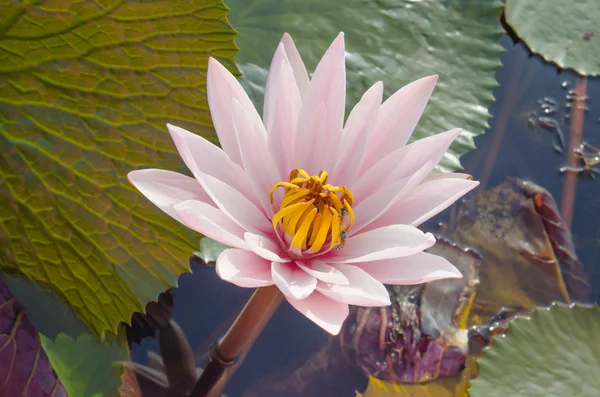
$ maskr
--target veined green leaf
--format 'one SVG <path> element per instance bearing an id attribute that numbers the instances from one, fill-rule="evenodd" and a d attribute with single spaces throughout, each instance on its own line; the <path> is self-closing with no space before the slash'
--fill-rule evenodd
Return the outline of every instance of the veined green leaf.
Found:
<path id="1" fill-rule="evenodd" d="M 42 2 L 0 1 L 0 271 L 19 273 L 48 286 L 62 299 L 98 334 L 108 331 L 115 332 L 118 322 L 129 322 L 132 312 L 142 311 L 145 304 L 166 288 L 175 284 L 179 274 L 188 270 L 187 259 L 196 245 L 197 237 L 156 208 L 126 181 L 126 173 L 134 169 L 152 167 L 179 169 L 183 165 L 164 125 L 168 122 L 181 126 L 216 141 L 207 105 L 205 76 L 209 56 L 214 56 L 237 74 L 232 58 L 237 49 L 234 43 L 235 32 L 226 19 L 228 10 L 220 0 L 176 0 L 154 1 L 132 0 L 54 0 Z"/>

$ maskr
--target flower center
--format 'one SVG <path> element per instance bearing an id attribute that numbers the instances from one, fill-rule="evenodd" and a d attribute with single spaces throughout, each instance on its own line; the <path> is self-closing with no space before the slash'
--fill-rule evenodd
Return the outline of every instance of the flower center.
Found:
<path id="1" fill-rule="evenodd" d="M 346 237 L 354 222 L 354 215 L 352 210 L 353 196 L 347 188 L 327 184 L 328 173 L 321 170 L 318 175 L 310 175 L 302 169 L 294 169 L 290 173 L 288 182 L 277 182 L 270 191 L 269 198 L 272 206 L 274 202 L 273 194 L 279 188 L 284 188 L 284 195 L 278 210 L 272 218 L 273 227 L 278 234 L 282 233 L 291 251 L 297 254 L 310 254 L 322 251 L 328 251 L 333 248 L 341 249 L 344 245 Z"/>

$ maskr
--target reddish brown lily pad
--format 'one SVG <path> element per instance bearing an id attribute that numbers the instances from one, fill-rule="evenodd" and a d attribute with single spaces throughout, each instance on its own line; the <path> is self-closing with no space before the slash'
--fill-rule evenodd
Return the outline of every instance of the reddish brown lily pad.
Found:
<path id="1" fill-rule="evenodd" d="M 29 321 L 22 307 L 0 278 L 0 396 L 45 397 L 67 397 L 67 392 L 51 367 L 47 356 L 41 346 L 39 336 L 36 330 Z"/>

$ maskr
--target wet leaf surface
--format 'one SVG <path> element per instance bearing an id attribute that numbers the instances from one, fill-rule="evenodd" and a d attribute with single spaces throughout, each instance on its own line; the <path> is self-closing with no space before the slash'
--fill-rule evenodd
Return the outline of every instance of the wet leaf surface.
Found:
<path id="1" fill-rule="evenodd" d="M 505 13 L 507 21 L 519 36 L 533 52 L 563 68 L 571 68 L 583 75 L 600 75 L 600 26 L 597 22 L 600 18 L 600 6 L 596 0 L 582 0 L 567 2 L 560 0 L 507 0 Z"/>
<path id="2" fill-rule="evenodd" d="M 235 58 L 244 75 L 241 80 L 257 107 L 262 108 L 263 86 L 270 61 L 281 35 L 286 31 L 292 35 L 309 71 L 313 71 L 318 61 L 335 36 L 341 31 L 346 32 L 347 100 L 347 112 L 354 106 L 366 90 L 377 81 L 384 81 L 386 96 L 412 81 L 431 74 L 440 74 L 438 85 L 413 138 L 415 139 L 459 127 L 465 130 L 441 162 L 440 169 L 455 170 L 460 168 L 460 156 L 474 148 L 473 137 L 484 132 L 489 115 L 487 108 L 493 101 L 492 92 L 497 85 L 494 75 L 500 66 L 499 57 L 502 49 L 498 42 L 502 32 L 498 21 L 503 5 L 498 1 L 462 0 L 439 1 L 435 0 L 414 1 L 382 0 L 229 0 L 225 2 L 231 9 L 229 19 L 240 34 L 235 40 L 241 50 Z"/>
<path id="3" fill-rule="evenodd" d="M 119 322 L 129 322 L 132 312 L 139 311 L 168 287 L 175 285 L 178 275 L 189 270 L 187 260 L 198 238 L 156 208 L 126 181 L 125 175 L 134 168 L 155 167 L 176 170 L 183 166 L 164 124 L 169 121 L 215 141 L 205 93 L 205 76 L 208 56 L 215 56 L 234 72 L 234 31 L 226 20 L 227 9 L 220 0 L 141 1 L 137 0 L 77 1 L 60 0 L 51 2 L 0 1 L 0 216 L 0 270 L 17 272 L 51 287 L 53 292 L 72 306 L 76 312 L 97 334 L 116 331 Z"/>
<path id="4" fill-rule="evenodd" d="M 23 308 L 12 294 L 5 283 L 0 278 L 0 396 L 42 397 L 67 397 L 67 393 L 50 364 L 47 356 L 40 343 L 40 339 L 36 330 L 30 322 Z"/>
<path id="5" fill-rule="evenodd" d="M 471 381 L 470 393 L 471 397 L 502 397 L 509 396 L 532 397 L 583 397 L 596 396 L 600 387 L 600 311 L 598 306 L 588 307 L 578 306 L 570 307 L 557 304 L 548 309 L 536 309 L 531 318 L 519 318 L 512 321 L 506 336 L 494 339 L 492 347 L 484 351 L 483 358 L 478 360 L 479 377 Z"/>

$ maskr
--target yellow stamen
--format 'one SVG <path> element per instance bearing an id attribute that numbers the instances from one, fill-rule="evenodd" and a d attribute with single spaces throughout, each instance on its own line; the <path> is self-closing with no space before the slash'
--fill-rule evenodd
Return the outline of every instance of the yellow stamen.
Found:
<path id="1" fill-rule="evenodd" d="M 348 227 L 344 230 L 347 232 L 349 232 L 350 231 L 355 219 L 354 217 L 354 213 L 351 206 L 350 205 L 347 200 L 344 200 L 343 203 L 345 209 L 349 217 L 349 222 Z"/>
<path id="2" fill-rule="evenodd" d="M 303 197 L 311 193 L 308 189 L 298 189 L 294 192 L 290 192 L 291 194 L 286 195 L 284 199 L 281 204 L 281 208 L 283 208 L 295 203 Z"/>
<path id="3" fill-rule="evenodd" d="M 276 227 L 277 223 L 285 217 L 290 215 L 294 213 L 298 208 L 304 207 L 305 203 L 301 202 L 288 207 L 284 208 L 274 215 L 272 220 L 273 226 L 276 230 Z"/>
<path id="4" fill-rule="evenodd" d="M 336 246 L 340 243 L 340 220 L 339 213 L 333 208 L 329 208 L 333 215 L 332 226 L 331 234 L 332 236 L 330 247 L 330 248 L 334 248 Z"/>
<path id="5" fill-rule="evenodd" d="M 314 218 L 317 212 L 317 208 L 313 208 L 308 214 L 300 223 L 301 225 L 293 239 L 291 243 L 291 247 L 295 250 L 300 251 L 305 244 L 306 244 L 307 236 Z"/>
<path id="6" fill-rule="evenodd" d="M 318 229 L 317 228 L 316 237 L 313 243 L 312 242 L 308 250 L 312 253 L 317 252 L 321 249 L 325 242 L 327 238 L 329 230 L 331 226 L 333 217 L 331 213 L 327 207 L 327 212 L 319 214 L 323 217 Z M 313 234 L 315 229 L 313 227 Z"/>
<path id="7" fill-rule="evenodd" d="M 310 175 L 302 169 L 294 169 L 290 172 L 288 181 L 275 184 L 269 194 L 270 203 L 274 204 L 274 193 L 279 187 L 284 189 L 283 196 L 278 210 L 273 217 L 272 221 L 275 231 L 284 233 L 291 250 L 299 254 L 305 252 L 310 254 L 330 249 L 343 247 L 346 236 L 354 222 L 354 214 L 352 209 L 353 197 L 350 191 L 344 186 L 336 186 L 327 183 L 328 173 L 322 170 L 318 175 Z"/>

